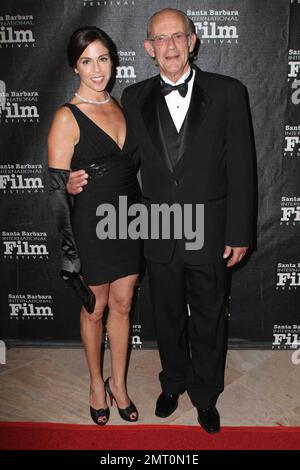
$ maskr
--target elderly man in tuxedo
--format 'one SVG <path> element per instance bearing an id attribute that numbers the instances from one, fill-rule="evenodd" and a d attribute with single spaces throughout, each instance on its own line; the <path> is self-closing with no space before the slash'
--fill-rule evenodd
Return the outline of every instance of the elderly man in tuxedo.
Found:
<path id="1" fill-rule="evenodd" d="M 253 176 L 253 152 L 245 86 L 240 81 L 227 76 L 205 72 L 190 63 L 190 58 L 196 42 L 194 25 L 184 13 L 175 9 L 168 8 L 159 11 L 150 18 L 144 46 L 147 52 L 158 63 L 159 75 L 126 88 L 122 96 L 122 104 L 130 126 L 134 128 L 139 145 L 143 201 L 149 208 L 153 204 L 204 204 L 204 244 L 201 249 L 186 250 L 186 239 L 149 239 L 144 242 L 151 297 L 162 369 L 159 375 L 162 391 L 156 403 L 156 415 L 163 418 L 171 415 L 177 407 L 179 396 L 186 391 L 197 410 L 199 424 L 210 434 L 220 431 L 220 418 L 215 404 L 224 387 L 224 374 L 227 344 L 225 321 L 225 306 L 228 268 L 241 261 L 252 241 L 254 185 Z M 85 180 L 80 172 L 70 176 L 69 192 L 76 195 Z M 188 316 L 187 303 L 191 312 Z"/>

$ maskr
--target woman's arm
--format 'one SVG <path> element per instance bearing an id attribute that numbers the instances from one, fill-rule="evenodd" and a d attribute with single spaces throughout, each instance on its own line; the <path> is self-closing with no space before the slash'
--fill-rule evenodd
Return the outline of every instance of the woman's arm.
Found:
<path id="1" fill-rule="evenodd" d="M 79 131 L 78 126 L 74 119 L 70 110 L 66 108 L 60 108 L 55 115 L 48 136 L 48 179 L 49 185 L 50 203 L 61 238 L 61 249 L 62 255 L 61 274 L 70 273 L 79 273 L 81 268 L 79 257 L 77 253 L 76 245 L 72 230 L 70 212 L 71 212 L 69 196 L 66 191 L 66 186 L 70 171 L 71 162 L 74 151 L 74 147 Z"/>
<path id="2" fill-rule="evenodd" d="M 48 167 L 70 170 L 71 162 L 74 151 L 74 147 L 79 140 L 79 127 L 70 110 L 66 107 L 61 107 L 56 112 L 51 125 L 48 136 Z"/>
<path id="3" fill-rule="evenodd" d="M 60 108 L 55 115 L 48 136 L 48 146 L 49 184 L 50 202 L 61 238 L 61 250 L 62 258 L 60 274 L 72 287 L 80 299 L 86 310 L 90 313 L 94 312 L 95 302 L 95 295 L 85 283 L 81 275 L 81 264 L 72 230 L 70 202 L 66 189 L 74 148 L 79 139 L 79 128 L 71 112 L 68 108 Z"/>

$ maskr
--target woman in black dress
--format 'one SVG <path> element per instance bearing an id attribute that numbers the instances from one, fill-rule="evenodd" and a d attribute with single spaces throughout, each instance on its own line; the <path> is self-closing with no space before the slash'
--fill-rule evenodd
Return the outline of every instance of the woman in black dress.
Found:
<path id="1" fill-rule="evenodd" d="M 105 32 L 95 27 L 84 27 L 74 32 L 70 40 L 68 50 L 68 60 L 75 73 L 79 76 L 80 82 L 78 90 L 68 103 L 59 108 L 54 117 L 48 136 L 48 157 L 49 171 L 56 178 L 58 173 L 66 184 L 69 170 L 85 169 L 89 182 L 85 190 L 75 198 L 71 216 L 67 238 L 67 250 L 76 256 L 84 280 L 95 294 L 96 302 L 94 310 L 90 315 L 83 306 L 80 315 L 81 335 L 85 350 L 90 374 L 90 408 L 91 416 L 95 423 L 101 425 L 106 424 L 109 418 L 109 410 L 106 400 L 106 392 L 110 394 L 111 404 L 115 398 L 121 418 L 129 421 L 137 421 L 138 411 L 128 396 L 125 381 L 125 374 L 129 332 L 129 316 L 134 288 L 138 278 L 141 253 L 141 240 L 121 239 L 99 239 L 96 232 L 97 224 L 100 220 L 96 213 L 97 207 L 103 203 L 113 204 L 118 215 L 118 196 L 127 196 L 128 205 L 139 201 L 140 190 L 136 175 L 134 160 L 136 145 L 132 132 L 127 126 L 125 117 L 119 105 L 108 93 L 107 88 L 116 68 L 117 56 L 115 45 Z M 100 362 L 102 331 L 102 316 L 107 305 L 109 309 L 107 328 L 110 344 L 112 368 L 111 377 L 104 382 L 100 370 Z M 60 193 L 66 197 L 65 186 Z M 70 250 L 70 238 L 74 241 Z"/>

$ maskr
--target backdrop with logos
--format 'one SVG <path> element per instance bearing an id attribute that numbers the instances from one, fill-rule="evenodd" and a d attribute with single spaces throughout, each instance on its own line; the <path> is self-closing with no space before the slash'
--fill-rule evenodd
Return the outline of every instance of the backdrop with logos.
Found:
<path id="1" fill-rule="evenodd" d="M 295 348 L 300 334 L 299 302 L 300 280 L 299 228 L 300 224 L 300 32 L 300 0 L 193 0 L 187 1 L 138 0 L 2 0 L 0 7 L 0 150 L 0 280 L 0 337 L 11 344 L 79 342 L 79 302 L 73 293 L 58 276 L 60 260 L 58 236 L 48 200 L 46 142 L 48 129 L 55 110 L 72 97 L 77 87 L 77 78 L 67 64 L 66 47 L 71 33 L 80 26 L 95 25 L 110 33 L 117 46 L 120 60 L 113 94 L 118 98 L 125 87 L 158 73 L 155 64 L 146 54 L 143 47 L 147 19 L 157 10 L 170 6 L 181 9 L 194 21 L 201 44 L 196 64 L 204 70 L 232 76 L 241 80 L 247 87 L 251 106 L 257 162 L 257 244 L 247 261 L 233 270 L 229 302 L 230 326 L 229 334 L 231 347 Z M 132 313 L 132 341 L 135 348 L 153 346 L 155 339 L 146 277 L 137 290 Z"/>

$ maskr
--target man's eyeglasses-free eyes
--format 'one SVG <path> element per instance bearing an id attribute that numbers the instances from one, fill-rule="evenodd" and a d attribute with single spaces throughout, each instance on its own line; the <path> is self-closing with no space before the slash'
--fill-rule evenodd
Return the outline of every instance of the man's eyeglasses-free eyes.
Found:
<path id="1" fill-rule="evenodd" d="M 176 32 L 178 33 L 173 33 L 171 36 L 167 35 L 161 35 L 150 38 L 148 40 L 154 43 L 157 47 L 164 45 L 172 38 L 174 42 L 179 44 L 184 42 L 186 39 L 186 37 L 190 36 L 190 33 Z"/>

